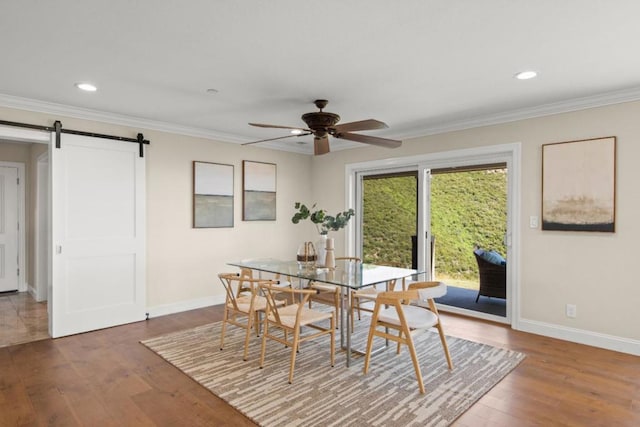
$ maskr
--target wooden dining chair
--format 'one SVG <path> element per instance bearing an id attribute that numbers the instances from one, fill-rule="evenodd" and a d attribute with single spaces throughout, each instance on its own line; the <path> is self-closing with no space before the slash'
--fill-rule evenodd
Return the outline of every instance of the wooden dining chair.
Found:
<path id="1" fill-rule="evenodd" d="M 402 286 L 402 290 L 406 290 L 405 278 L 397 279 L 391 280 L 385 283 L 385 289 L 382 290 L 374 286 L 364 288 L 351 292 L 350 299 L 350 308 L 351 330 L 353 331 L 355 326 L 354 317 L 355 319 L 354 312 L 357 313 L 358 320 L 361 320 L 361 311 L 365 311 L 371 313 L 373 313 L 375 305 L 372 307 L 366 303 L 375 303 L 376 300 L 379 294 L 383 292 L 387 292 L 396 290 L 397 281 L 400 281 Z"/>
<path id="2" fill-rule="evenodd" d="M 335 361 L 335 317 L 333 312 L 324 312 L 307 308 L 309 297 L 319 291 L 311 289 L 295 289 L 279 286 L 273 283 L 260 283 L 260 287 L 264 293 L 267 303 L 263 325 L 263 330 L 260 363 L 260 369 L 264 366 L 267 339 L 271 339 L 291 348 L 289 375 L 288 382 L 293 383 L 295 362 L 300 343 L 325 335 L 330 335 L 330 352 L 331 364 L 333 368 Z M 284 306 L 278 305 L 279 297 L 286 294 L 291 304 Z M 302 334 L 303 327 L 316 331 Z M 274 328 L 283 331 L 282 335 L 274 333 Z M 328 327 L 322 324 L 326 324 L 328 319 Z"/>
<path id="3" fill-rule="evenodd" d="M 425 393 L 423 380 L 412 336 L 419 331 L 427 330 L 433 327 L 437 328 L 448 365 L 449 369 L 454 369 L 444 333 L 434 299 L 446 295 L 446 284 L 439 282 L 417 282 L 409 285 L 409 289 L 405 291 L 382 292 L 377 296 L 368 336 L 364 366 L 364 374 L 368 373 L 374 335 L 397 342 L 397 353 L 399 354 L 403 344 L 408 347 L 421 393 Z M 398 331 L 397 335 L 390 333 L 389 329 Z M 412 301 L 417 301 L 417 305 L 408 304 Z"/>
<path id="4" fill-rule="evenodd" d="M 318 293 L 311 295 L 309 299 L 309 307 L 312 308 L 312 302 L 316 302 L 333 306 L 335 314 L 335 318 L 339 320 L 339 313 L 341 308 L 342 296 L 342 290 L 340 286 L 329 284 L 328 283 L 312 282 L 309 287 L 318 291 Z M 350 263 L 356 264 L 361 262 L 360 258 L 356 257 L 335 257 L 336 262 L 343 261 Z M 336 327 L 338 327 L 338 323 L 336 320 Z"/>
<path id="5" fill-rule="evenodd" d="M 265 312 L 267 305 L 267 299 L 259 294 L 259 284 L 267 284 L 280 285 L 276 282 L 244 277 L 236 273 L 221 273 L 218 276 L 224 287 L 226 292 L 225 304 L 220 337 L 220 350 L 224 349 L 224 341 L 227 323 L 246 329 L 243 360 L 247 361 L 250 332 L 255 326 L 256 335 L 259 335 L 260 313 Z M 285 301 L 278 301 L 277 305 L 284 305 Z M 246 321 L 241 320 L 246 317 Z"/>

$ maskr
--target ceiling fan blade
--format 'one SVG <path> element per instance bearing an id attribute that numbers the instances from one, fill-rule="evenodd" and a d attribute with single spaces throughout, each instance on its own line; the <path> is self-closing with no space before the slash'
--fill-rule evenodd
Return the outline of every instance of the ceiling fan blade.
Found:
<path id="1" fill-rule="evenodd" d="M 384 122 L 373 119 L 369 119 L 367 120 L 339 124 L 334 127 L 336 133 L 340 133 L 347 132 L 369 130 L 389 128 Z"/>
<path id="2" fill-rule="evenodd" d="M 351 133 L 339 133 L 334 135 L 336 138 L 349 140 L 388 148 L 396 148 L 401 146 L 402 142 L 400 141 L 377 137 L 367 135 L 363 135 Z"/>
<path id="3" fill-rule="evenodd" d="M 249 123 L 249 125 L 258 127 L 267 128 L 287 129 L 296 130 L 306 131 L 310 131 L 311 130 L 302 127 L 298 127 L 284 126 L 267 124 L 253 123 Z"/>
<path id="4" fill-rule="evenodd" d="M 329 153 L 330 150 L 328 136 L 325 135 L 324 137 L 315 137 L 314 140 L 314 154 L 316 155 L 320 155 L 324 154 Z"/>
<path id="5" fill-rule="evenodd" d="M 298 134 L 294 134 L 280 137 L 265 139 L 260 140 L 241 144 L 242 145 L 249 145 L 264 142 L 278 140 L 287 138 L 305 136 L 311 134 L 311 132 L 305 132 L 307 133 Z"/>

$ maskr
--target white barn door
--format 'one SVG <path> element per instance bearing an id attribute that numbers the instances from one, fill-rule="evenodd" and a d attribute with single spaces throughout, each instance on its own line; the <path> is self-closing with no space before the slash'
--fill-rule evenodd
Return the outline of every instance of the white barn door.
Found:
<path id="1" fill-rule="evenodd" d="M 53 338 L 138 321 L 145 319 L 146 304 L 145 263 L 145 160 L 139 156 L 138 144 L 62 133 L 61 148 L 55 148 L 55 133 L 50 147 L 52 240 L 50 334 Z"/>

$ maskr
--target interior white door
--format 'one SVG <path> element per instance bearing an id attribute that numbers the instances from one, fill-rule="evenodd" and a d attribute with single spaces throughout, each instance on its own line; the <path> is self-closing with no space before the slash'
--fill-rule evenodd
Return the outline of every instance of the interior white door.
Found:
<path id="1" fill-rule="evenodd" d="M 61 134 L 61 148 L 56 148 L 53 140 L 50 148 L 52 244 L 52 277 L 50 299 L 50 333 L 53 338 L 143 320 L 145 316 L 145 160 L 138 155 L 138 146 L 132 143 L 68 134 Z"/>
<path id="2" fill-rule="evenodd" d="M 0 292 L 14 291 L 18 289 L 18 176 L 18 169 L 14 167 L 6 167 L 2 166 L 0 169 Z"/>

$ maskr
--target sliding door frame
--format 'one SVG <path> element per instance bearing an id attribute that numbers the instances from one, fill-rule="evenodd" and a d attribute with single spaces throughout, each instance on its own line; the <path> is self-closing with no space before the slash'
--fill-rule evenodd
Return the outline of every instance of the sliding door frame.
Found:
<path id="1" fill-rule="evenodd" d="M 457 308 L 446 308 L 450 311 L 488 320 L 509 324 L 517 330 L 520 310 L 519 272 L 520 260 L 520 205 L 521 171 L 521 143 L 505 144 L 465 149 L 349 164 L 345 165 L 345 206 L 356 210 L 355 220 L 348 225 L 347 230 L 345 253 L 360 254 L 362 246 L 362 195 L 361 180 L 362 176 L 413 170 L 418 170 L 418 269 L 425 271 L 425 262 L 428 250 L 427 237 L 429 230 L 428 178 L 431 169 L 437 169 L 496 163 L 506 163 L 508 171 L 507 194 L 507 232 L 505 238 L 509 262 L 507 270 L 507 303 L 506 318 Z"/>

